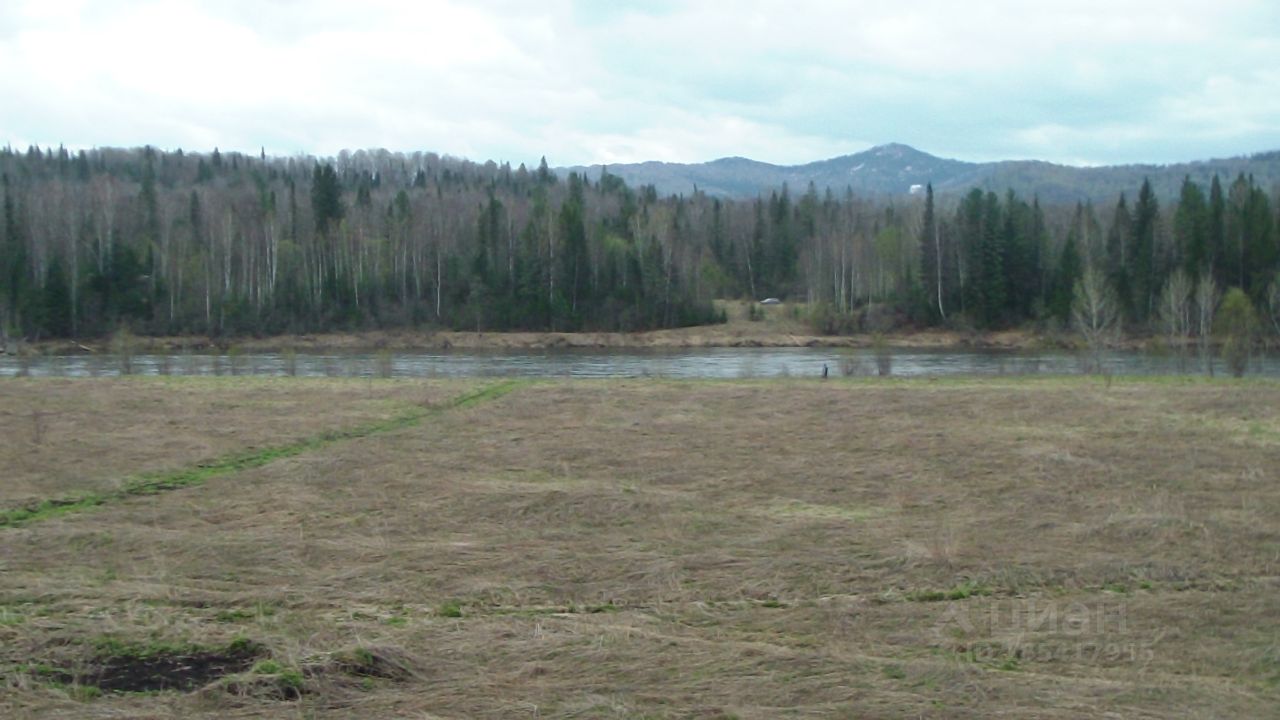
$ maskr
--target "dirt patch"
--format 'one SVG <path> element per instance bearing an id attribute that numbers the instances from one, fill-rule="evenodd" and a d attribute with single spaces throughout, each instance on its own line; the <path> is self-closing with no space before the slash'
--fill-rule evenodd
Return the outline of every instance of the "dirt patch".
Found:
<path id="1" fill-rule="evenodd" d="M 141 692 L 145 691 L 174 690 L 187 691 L 204 685 L 223 676 L 249 669 L 257 654 L 247 653 L 236 654 L 220 653 L 196 653 L 187 655 L 162 655 L 146 658 L 111 658 L 102 663 L 94 672 L 81 678 L 83 684 L 94 685 L 105 691 Z"/>
<path id="2" fill-rule="evenodd" d="M 113 642 L 100 643 L 93 655 L 75 672 L 56 671 L 43 673 L 46 679 L 61 683 L 94 687 L 104 692 L 190 691 L 229 675 L 249 670 L 255 662 L 267 654 L 265 647 L 250 641 L 238 640 L 222 648 L 179 647 L 167 648 L 149 648 L 125 645 Z"/>

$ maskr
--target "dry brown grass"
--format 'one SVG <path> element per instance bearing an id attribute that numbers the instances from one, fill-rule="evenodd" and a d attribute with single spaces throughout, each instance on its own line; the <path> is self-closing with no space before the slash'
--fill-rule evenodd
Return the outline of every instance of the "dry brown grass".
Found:
<path id="1" fill-rule="evenodd" d="M 337 382 L 325 379 L 292 379 L 261 377 L 211 377 L 197 378 L 9 379 L 0 389 L 0 508 L 79 490 L 96 491 L 128 474 L 170 469 L 221 456 L 289 442 L 333 430 L 392 417 L 421 402 L 439 401 L 463 386 L 423 382 L 391 383 L 385 381 Z"/>
<path id="2" fill-rule="evenodd" d="M 1280 484 L 1280 387 L 1273 383 L 1115 381 L 1109 389 L 1086 378 L 1003 381 L 546 382 L 388 434 L 345 442 L 190 488 L 0 532 L 0 715 L 248 717 L 1100 717 L 1263 717 L 1280 705 Z M 240 635 L 264 644 L 278 664 L 304 674 L 302 698 L 284 699 L 273 676 L 243 674 L 192 692 L 83 698 L 40 678 L 29 662 L 71 669 L 93 663 L 88 643 L 105 636 L 136 642 L 222 645 Z M 101 385 L 30 381 L 52 400 L 88 386 L 101 393 L 172 392 L 183 383 L 140 381 Z M 367 393 L 365 382 L 294 383 L 299 391 Z"/>

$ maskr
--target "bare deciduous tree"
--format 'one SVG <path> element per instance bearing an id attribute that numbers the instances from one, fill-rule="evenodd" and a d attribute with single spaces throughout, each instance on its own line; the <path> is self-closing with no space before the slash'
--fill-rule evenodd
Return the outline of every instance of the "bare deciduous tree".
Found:
<path id="1" fill-rule="evenodd" d="M 1206 373 L 1210 376 L 1214 375 L 1210 351 L 1214 317 L 1220 297 L 1216 283 L 1211 274 L 1205 272 L 1199 279 L 1195 293 L 1195 300 L 1198 338 L 1201 361 Z"/>
<path id="2" fill-rule="evenodd" d="M 1170 346 L 1177 354 L 1179 371 L 1185 371 L 1187 345 L 1192 328 L 1192 280 L 1183 270 L 1178 270 L 1170 275 L 1161 292 L 1159 304 L 1159 316 Z"/>
<path id="3" fill-rule="evenodd" d="M 1091 362 L 1086 372 L 1102 372 L 1102 352 L 1118 333 L 1118 301 L 1102 273 L 1089 267 L 1074 288 L 1072 311 L 1074 324 L 1085 340 L 1090 352 Z"/>

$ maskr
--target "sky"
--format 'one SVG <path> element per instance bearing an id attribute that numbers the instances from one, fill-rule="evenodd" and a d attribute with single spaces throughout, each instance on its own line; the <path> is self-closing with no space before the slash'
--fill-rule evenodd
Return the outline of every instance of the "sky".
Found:
<path id="1" fill-rule="evenodd" d="M 162 0 L 3 0 L 0 20 L 0 145 L 155 147 L 331 156 L 343 149 L 423 150 L 481 161 L 562 165 L 645 161 L 700 162 L 730 155 L 795 165 L 900 141 L 936 155 L 974 161 L 1029 158 L 1076 165 L 1178 162 L 1280 149 L 1280 3 L 1273 0 L 997 0 L 704 1 L 444 0 Z"/>

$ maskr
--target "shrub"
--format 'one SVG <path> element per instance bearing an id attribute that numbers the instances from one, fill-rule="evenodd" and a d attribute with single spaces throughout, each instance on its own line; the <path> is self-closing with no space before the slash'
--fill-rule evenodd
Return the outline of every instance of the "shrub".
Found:
<path id="1" fill-rule="evenodd" d="M 1247 368 L 1250 356 L 1257 332 L 1257 317 L 1251 302 L 1245 293 L 1239 288 L 1232 288 L 1224 296 L 1214 328 L 1223 341 L 1222 350 L 1224 360 L 1233 377 L 1241 377 Z"/>

